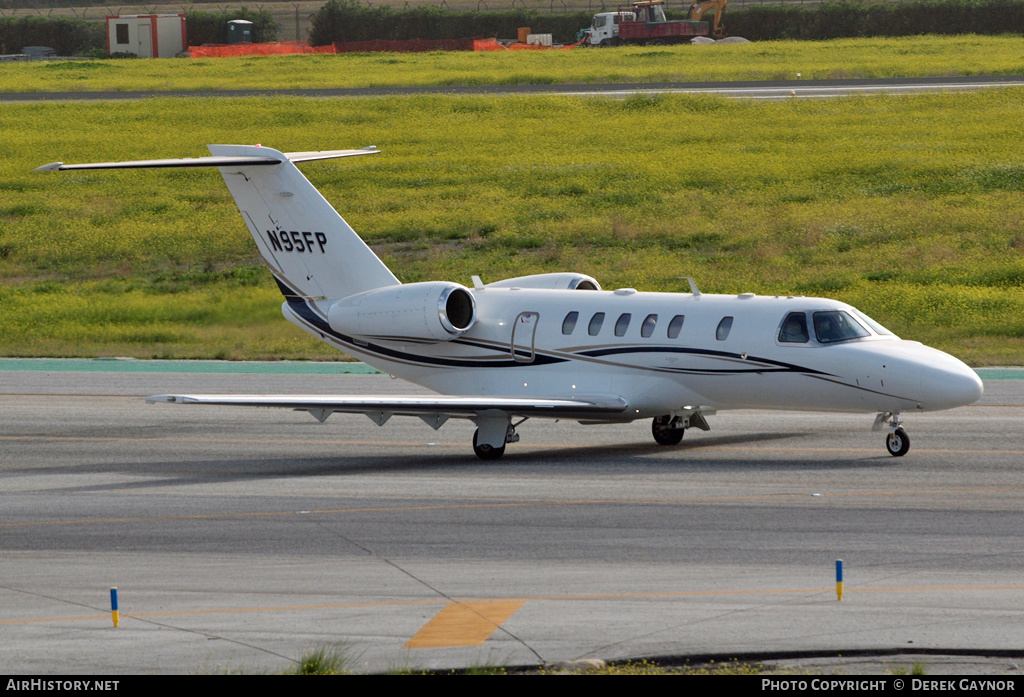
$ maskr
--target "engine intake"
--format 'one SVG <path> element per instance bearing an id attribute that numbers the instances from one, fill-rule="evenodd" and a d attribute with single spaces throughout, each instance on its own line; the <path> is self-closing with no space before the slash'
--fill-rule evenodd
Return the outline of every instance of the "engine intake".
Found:
<path id="1" fill-rule="evenodd" d="M 334 303 L 328 311 L 328 323 L 337 331 L 357 336 L 380 339 L 426 341 L 448 341 L 459 337 L 471 328 L 476 320 L 476 305 L 474 295 L 461 284 L 446 282 L 426 282 L 385 287 L 360 293 Z"/>

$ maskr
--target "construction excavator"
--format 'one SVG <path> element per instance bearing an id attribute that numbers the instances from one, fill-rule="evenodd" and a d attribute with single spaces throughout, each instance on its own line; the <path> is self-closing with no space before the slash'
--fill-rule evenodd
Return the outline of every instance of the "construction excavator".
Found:
<path id="1" fill-rule="evenodd" d="M 722 22 L 722 16 L 728 4 L 728 0 L 706 0 L 702 2 L 695 1 L 690 8 L 688 19 L 695 21 L 703 21 L 703 15 L 709 10 L 714 9 L 714 13 L 713 22 L 711 28 L 711 35 L 716 39 L 723 38 L 725 34 Z"/>

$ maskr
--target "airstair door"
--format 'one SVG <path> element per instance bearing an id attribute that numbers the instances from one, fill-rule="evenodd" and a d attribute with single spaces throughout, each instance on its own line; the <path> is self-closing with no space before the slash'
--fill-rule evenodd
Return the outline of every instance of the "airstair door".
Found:
<path id="1" fill-rule="evenodd" d="M 517 317 L 513 329 L 511 343 L 511 353 L 516 362 L 527 364 L 533 362 L 535 358 L 534 342 L 539 318 L 539 313 L 529 311 L 520 313 Z"/>

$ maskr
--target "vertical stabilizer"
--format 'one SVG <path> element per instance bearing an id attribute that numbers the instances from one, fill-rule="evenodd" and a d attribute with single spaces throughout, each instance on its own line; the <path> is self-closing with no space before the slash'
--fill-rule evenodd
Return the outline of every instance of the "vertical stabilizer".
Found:
<path id="1" fill-rule="evenodd" d="M 279 281 L 300 295 L 310 298 L 336 300 L 359 292 L 400 283 L 392 273 L 296 167 L 287 155 L 272 149 L 258 146 L 209 145 L 213 157 L 232 158 L 278 158 L 280 163 L 269 166 L 243 163 L 218 167 L 262 255 Z M 296 161 L 318 159 L 315 153 L 295 153 Z"/>

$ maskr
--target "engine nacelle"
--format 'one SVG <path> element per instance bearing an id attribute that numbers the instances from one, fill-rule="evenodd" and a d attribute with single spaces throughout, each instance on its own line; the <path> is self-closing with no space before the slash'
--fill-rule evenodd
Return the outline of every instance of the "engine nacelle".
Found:
<path id="1" fill-rule="evenodd" d="M 540 289 L 589 290 L 601 290 L 601 286 L 596 279 L 586 275 L 572 272 L 560 272 L 556 273 L 540 274 L 507 279 L 489 284 L 485 287 L 510 287 Z"/>
<path id="2" fill-rule="evenodd" d="M 342 299 L 331 306 L 328 313 L 329 325 L 337 331 L 357 336 L 396 340 L 445 341 L 455 339 L 470 329 L 476 321 L 476 304 L 472 293 L 461 284 L 446 282 L 424 282 L 385 287 L 361 293 Z"/>

